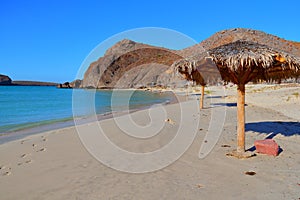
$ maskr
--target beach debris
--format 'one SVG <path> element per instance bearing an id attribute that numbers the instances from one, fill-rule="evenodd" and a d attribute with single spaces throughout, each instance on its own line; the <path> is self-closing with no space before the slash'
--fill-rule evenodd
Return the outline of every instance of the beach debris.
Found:
<path id="1" fill-rule="evenodd" d="M 297 183 L 298 186 L 300 186 L 300 183 Z"/>
<path id="2" fill-rule="evenodd" d="M 256 172 L 252 171 L 246 171 L 245 174 L 251 176 L 256 175 Z"/>
<path id="3" fill-rule="evenodd" d="M 225 144 L 224 144 L 220 146 L 223 147 L 228 147 L 228 148 L 232 146 Z"/>
<path id="4" fill-rule="evenodd" d="M 170 123 L 168 124 L 174 125 L 176 123 L 171 119 L 169 118 L 164 121 Z"/>
<path id="5" fill-rule="evenodd" d="M 45 141 L 43 142 L 47 141 L 47 138 L 43 138 L 42 141 Z"/>
<path id="6" fill-rule="evenodd" d="M 202 131 L 204 129 L 200 128 L 199 131 Z"/>
<path id="7" fill-rule="evenodd" d="M 197 184 L 198 189 L 199 188 L 203 188 L 205 186 L 201 184 Z"/>
<path id="8" fill-rule="evenodd" d="M 268 155 L 277 156 L 279 152 L 279 145 L 272 139 L 266 139 L 262 140 L 256 140 L 254 143 L 257 153 L 267 154 Z"/>
<path id="9" fill-rule="evenodd" d="M 36 144 L 32 144 L 32 147 L 36 147 L 37 145 Z"/>

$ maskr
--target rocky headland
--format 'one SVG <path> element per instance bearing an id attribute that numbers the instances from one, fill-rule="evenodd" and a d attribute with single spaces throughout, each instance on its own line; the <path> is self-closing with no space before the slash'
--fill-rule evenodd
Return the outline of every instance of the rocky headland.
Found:
<path id="1" fill-rule="evenodd" d="M 12 83 L 12 82 L 11 78 L 5 75 L 0 74 L 0 85 L 11 85 Z"/>

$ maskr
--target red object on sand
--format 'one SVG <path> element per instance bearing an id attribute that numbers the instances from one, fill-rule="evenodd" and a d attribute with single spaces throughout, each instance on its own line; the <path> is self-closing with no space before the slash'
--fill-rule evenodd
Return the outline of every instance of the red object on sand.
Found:
<path id="1" fill-rule="evenodd" d="M 266 139 L 264 140 L 256 140 L 254 143 L 254 144 L 256 148 L 257 153 L 260 153 L 270 155 L 277 156 L 279 152 L 279 147 L 277 143 L 272 139 Z"/>

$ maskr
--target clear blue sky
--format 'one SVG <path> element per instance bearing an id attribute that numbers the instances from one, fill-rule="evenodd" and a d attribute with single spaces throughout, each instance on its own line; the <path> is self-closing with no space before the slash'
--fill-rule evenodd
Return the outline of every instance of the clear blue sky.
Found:
<path id="1" fill-rule="evenodd" d="M 257 0 L 245 1 L 203 1 L 199 0 L 191 1 L 187 0 L 173 1 L 156 0 L 148 1 L 128 1 L 98 0 L 93 1 L 85 0 L 71 0 L 67 1 L 57 0 L 0 0 L 0 74 L 7 74 L 14 80 L 35 80 L 61 82 L 73 80 L 81 64 L 90 51 L 103 41 L 116 34 L 130 29 L 146 27 L 159 27 L 172 29 L 183 33 L 200 42 L 216 32 L 225 29 L 240 27 L 256 29 L 291 40 L 300 41 L 300 5 L 299 1 L 278 1 L 274 0 L 270 1 Z"/>

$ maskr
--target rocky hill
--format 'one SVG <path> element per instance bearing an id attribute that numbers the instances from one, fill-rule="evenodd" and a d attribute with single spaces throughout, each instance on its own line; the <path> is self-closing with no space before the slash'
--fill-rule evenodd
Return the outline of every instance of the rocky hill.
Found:
<path id="1" fill-rule="evenodd" d="M 97 88 L 137 88 L 158 85 L 168 85 L 176 81 L 181 82 L 179 78 L 174 76 L 169 69 L 173 62 L 181 58 L 183 58 L 174 51 L 167 49 L 144 44 L 125 39 L 119 42 L 106 51 L 105 55 L 97 60 L 96 62 L 92 63 L 86 72 L 82 83 L 82 87 Z"/>
<path id="2" fill-rule="evenodd" d="M 11 78 L 5 75 L 0 74 L 0 85 L 10 85 L 12 82 Z"/>
<path id="3" fill-rule="evenodd" d="M 182 50 L 180 50 L 181 54 L 187 57 L 198 53 L 202 53 L 203 51 L 207 50 L 239 40 L 251 41 L 270 46 L 274 48 L 283 50 L 296 56 L 300 56 L 300 43 L 286 40 L 270 34 L 261 31 L 249 29 L 239 28 L 224 30 L 214 34 L 210 37 L 200 43 Z"/>
<path id="4" fill-rule="evenodd" d="M 159 47 L 155 47 L 150 45 L 139 43 L 126 39 L 119 42 L 106 51 L 105 55 L 91 64 L 85 74 L 80 87 L 91 88 L 139 88 L 158 85 L 161 86 L 171 86 L 180 87 L 184 85 L 185 81 L 175 75 L 170 67 L 174 61 L 184 57 L 189 57 L 204 52 L 209 49 L 213 48 L 239 40 L 243 40 L 255 42 L 268 45 L 274 48 L 282 49 L 289 53 L 293 54 L 300 57 L 300 43 L 285 40 L 276 36 L 265 33 L 260 31 L 248 29 L 236 28 L 237 29 L 224 30 L 216 33 L 207 39 L 196 45 L 177 51 Z"/>

